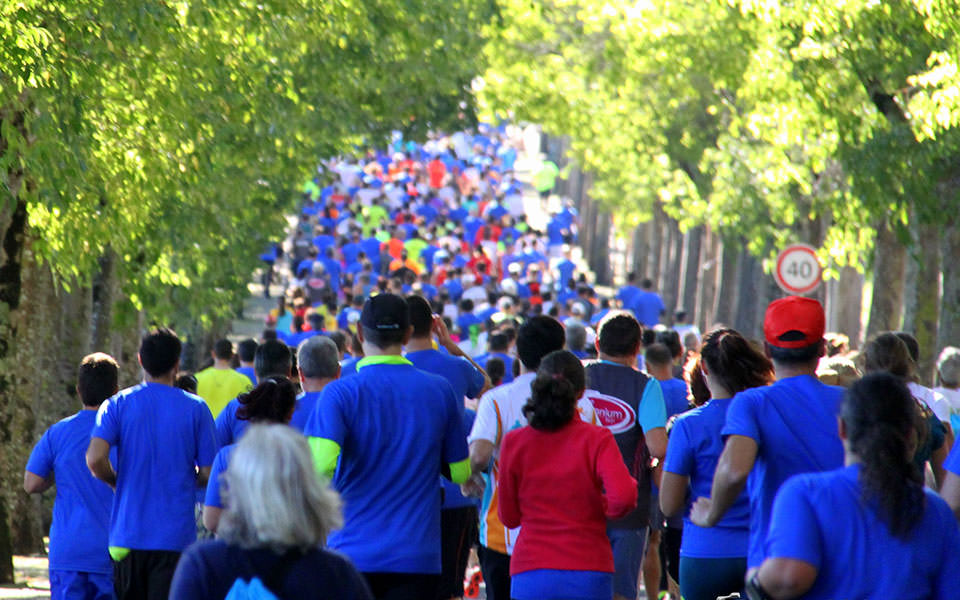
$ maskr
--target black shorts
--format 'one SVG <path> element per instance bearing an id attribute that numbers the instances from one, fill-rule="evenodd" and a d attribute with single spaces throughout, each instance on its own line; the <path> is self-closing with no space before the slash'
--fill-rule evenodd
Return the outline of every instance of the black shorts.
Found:
<path id="1" fill-rule="evenodd" d="M 114 562 L 114 589 L 117 600 L 164 600 L 168 598 L 171 583 L 180 556 L 180 552 L 148 550 L 131 550 L 127 556 L 118 562 Z"/>
<path id="2" fill-rule="evenodd" d="M 463 596 L 465 573 L 470 551 L 477 539 L 478 521 L 478 512 L 476 507 L 471 506 L 467 507 L 445 509 L 441 511 L 441 524 L 442 574 L 436 598 L 440 600 Z"/>
<path id="3" fill-rule="evenodd" d="M 429 597 L 432 592 L 436 589 L 439 576 L 435 574 L 397 573 L 376 573 L 366 572 L 361 574 L 365 579 L 373 595 L 376 600 L 422 600 Z"/>

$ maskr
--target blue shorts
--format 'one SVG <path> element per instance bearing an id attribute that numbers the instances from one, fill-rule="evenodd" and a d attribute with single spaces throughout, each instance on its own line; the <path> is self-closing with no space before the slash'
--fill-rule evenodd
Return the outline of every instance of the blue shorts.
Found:
<path id="1" fill-rule="evenodd" d="M 111 574 L 85 572 L 53 569 L 49 570 L 51 600 L 114 600 L 113 578 Z"/>
<path id="2" fill-rule="evenodd" d="M 636 529 L 607 528 L 607 534 L 611 542 L 614 559 L 615 572 L 613 585 L 615 594 L 631 600 L 635 600 L 637 596 L 639 576 L 648 535 L 648 527 Z"/>
<path id="3" fill-rule="evenodd" d="M 612 596 L 612 575 L 606 572 L 539 569 L 520 573 L 511 576 L 511 597 L 515 600 L 609 600 Z"/>

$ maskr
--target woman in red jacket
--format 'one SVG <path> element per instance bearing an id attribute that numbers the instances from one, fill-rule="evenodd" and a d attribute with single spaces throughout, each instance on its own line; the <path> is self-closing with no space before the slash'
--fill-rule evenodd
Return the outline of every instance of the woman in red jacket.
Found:
<path id="1" fill-rule="evenodd" d="M 511 597 L 516 600 L 547 600 L 552 599 L 609 600 L 613 597 L 612 578 L 614 567 L 611 545 L 606 534 L 606 521 L 627 514 L 637 505 L 637 483 L 630 475 L 610 431 L 584 422 L 577 417 L 576 406 L 584 391 L 585 377 L 581 362 L 569 351 L 556 351 L 543 358 L 531 388 L 531 398 L 523 409 L 530 426 L 511 431 L 504 437 L 500 458 L 498 514 L 507 527 L 522 526 L 511 561 Z"/>

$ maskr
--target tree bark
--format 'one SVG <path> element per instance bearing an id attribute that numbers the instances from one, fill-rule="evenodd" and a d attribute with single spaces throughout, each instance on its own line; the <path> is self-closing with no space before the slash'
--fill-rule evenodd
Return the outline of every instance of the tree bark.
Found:
<path id="1" fill-rule="evenodd" d="M 595 276 L 597 285 L 607 285 L 611 284 L 610 267 L 610 244 L 611 216 L 604 211 L 599 211 L 599 206 L 594 202 L 598 209 L 595 214 L 596 224 L 596 232 L 592 243 L 590 267 Z"/>
<path id="2" fill-rule="evenodd" d="M 740 251 L 738 259 L 739 265 L 738 269 L 737 286 L 741 293 L 737 295 L 736 312 L 733 327 L 746 337 L 756 337 L 759 329 L 760 296 L 763 292 L 759 287 L 762 275 L 761 262 L 745 248 Z"/>
<path id="3" fill-rule="evenodd" d="M 903 329 L 916 337 L 920 348 L 917 373 L 922 385 L 933 386 L 934 378 L 935 362 L 938 350 L 937 343 L 937 330 L 940 302 L 940 270 L 941 260 L 938 225 L 921 224 L 915 220 L 911 225 L 914 246 L 908 254 L 907 263 L 913 275 L 905 285 L 905 306 L 910 307 L 905 312 Z"/>
<path id="4" fill-rule="evenodd" d="M 713 312 L 716 299 L 716 292 L 720 267 L 720 243 L 719 238 L 710 228 L 705 228 L 702 243 L 701 267 L 699 273 L 699 286 L 694 314 L 690 316 L 703 333 L 714 323 L 714 316 Z"/>
<path id="5" fill-rule="evenodd" d="M 938 350 L 950 345 L 960 347 L 960 261 L 957 260 L 960 255 L 960 228 L 954 223 L 940 232 L 941 253 L 944 260 L 942 265 L 943 293 L 941 298 L 940 315 L 938 330 Z"/>
<path id="6" fill-rule="evenodd" d="M 721 244 L 721 258 L 720 271 L 718 275 L 718 288 L 716 294 L 716 304 L 713 310 L 714 320 L 711 326 L 722 325 L 729 327 L 733 325 L 739 293 L 738 284 L 739 250 L 730 240 L 723 240 Z"/>
<path id="7" fill-rule="evenodd" d="M 651 235 L 649 239 L 649 258 L 648 263 L 649 267 L 647 273 L 641 275 L 641 279 L 648 278 L 653 282 L 659 286 L 660 282 L 661 266 L 661 251 L 663 244 L 663 221 L 665 217 L 659 203 L 655 203 L 653 210 L 653 219 L 650 227 Z"/>
<path id="8" fill-rule="evenodd" d="M 873 271 L 873 291 L 871 301 L 870 315 L 866 335 L 868 341 L 880 333 L 899 329 L 902 317 L 906 250 L 889 223 L 882 223 L 878 229 L 875 244 Z"/>
<path id="9" fill-rule="evenodd" d="M 0 217 L 3 223 L 2 256 L 0 266 L 0 495 L 0 509 L 3 519 L 0 523 L 0 583 L 12 583 L 14 576 L 12 559 L 14 551 L 13 523 L 21 518 L 10 510 L 17 506 L 17 498 L 22 492 L 21 488 L 24 448 L 31 448 L 33 442 L 34 418 L 29 404 L 24 403 L 22 395 L 18 391 L 23 384 L 17 352 L 18 344 L 17 318 L 21 302 L 22 276 L 22 261 L 27 225 L 27 208 L 25 200 L 17 196 L 12 210 Z"/>
<path id="10" fill-rule="evenodd" d="M 698 294 L 698 284 L 702 282 L 701 268 L 702 264 L 701 259 L 702 240 L 704 231 L 702 225 L 688 230 L 685 235 L 682 267 L 683 277 L 683 285 L 680 297 L 680 306 L 687 312 L 689 317 L 695 317 L 691 312 L 695 311 Z"/>
<path id="11" fill-rule="evenodd" d="M 667 218 L 668 240 L 666 250 L 666 270 L 664 278 L 664 286 L 662 290 L 666 313 L 665 319 L 666 325 L 672 325 L 679 296 L 679 289 L 682 282 L 681 269 L 684 241 L 677 222 L 671 218 Z"/>
<path id="12" fill-rule="evenodd" d="M 650 246 L 650 240 L 651 222 L 647 221 L 638 225 L 633 231 L 632 242 L 632 258 L 630 270 L 638 276 L 642 278 L 646 275 L 648 268 L 648 262 Z"/>
<path id="13" fill-rule="evenodd" d="M 98 261 L 98 270 L 94 277 L 92 288 L 92 306 L 91 333 L 90 337 L 92 347 L 98 349 L 105 349 L 109 342 L 113 316 L 113 307 L 116 295 L 116 255 L 112 248 L 108 246 Z"/>
<path id="14" fill-rule="evenodd" d="M 842 333 L 848 336 L 851 349 L 860 347 L 864 276 L 853 267 L 847 266 L 840 269 L 839 278 L 827 282 L 827 300 L 826 309 L 828 317 L 828 330 Z"/>

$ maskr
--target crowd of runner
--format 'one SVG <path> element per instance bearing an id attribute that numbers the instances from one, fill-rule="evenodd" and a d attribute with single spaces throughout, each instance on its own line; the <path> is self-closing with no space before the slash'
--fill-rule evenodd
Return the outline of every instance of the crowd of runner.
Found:
<path id="1" fill-rule="evenodd" d="M 261 339 L 215 343 L 209 368 L 180 374 L 181 340 L 167 328 L 148 331 L 139 349 L 143 383 L 119 391 L 117 361 L 102 352 L 83 357 L 76 386 L 84 409 L 52 426 L 37 443 L 24 472 L 28 494 L 58 488 L 49 540 L 51 596 L 56 599 L 306 598 L 440 600 L 485 594 L 489 600 L 632 600 L 640 595 L 699 600 L 737 594 L 752 598 L 954 598 L 960 588 L 960 445 L 950 452 L 960 419 L 960 348 L 947 348 L 938 356 L 936 389 L 919 385 L 917 341 L 908 332 L 884 332 L 853 353 L 843 335 L 826 333 L 823 307 L 814 299 L 787 296 L 766 307 L 761 341 L 718 324 L 702 335 L 682 311 L 669 316 L 650 281 L 632 274 L 609 298 L 597 293 L 576 260 L 577 212 L 552 194 L 559 170 L 547 160 L 523 183 L 515 177 L 521 140 L 502 128 L 481 126 L 477 132 L 433 137 L 423 146 L 397 139 L 389 150 L 327 163 L 303 190 L 305 204 L 289 237 L 264 254 L 264 295 L 281 290 Z"/>

